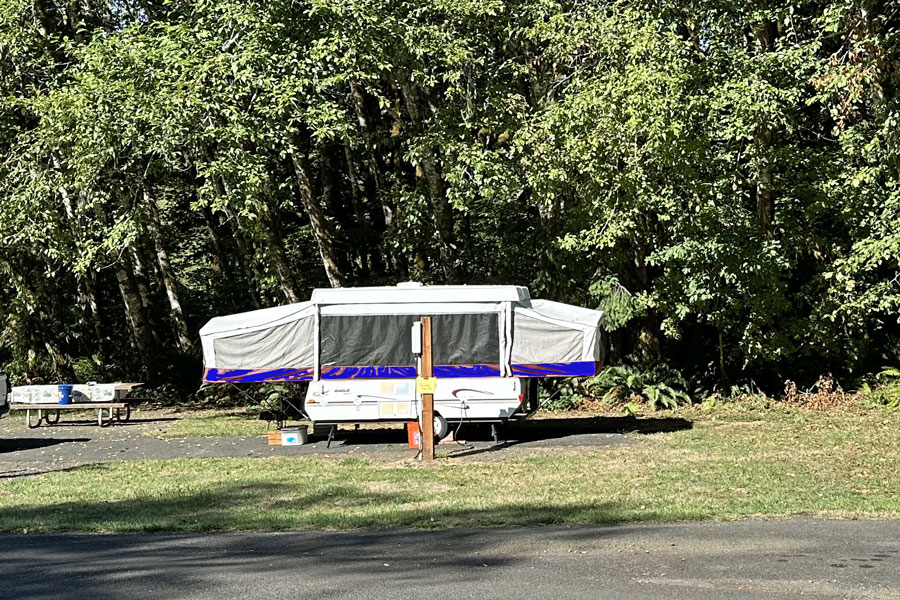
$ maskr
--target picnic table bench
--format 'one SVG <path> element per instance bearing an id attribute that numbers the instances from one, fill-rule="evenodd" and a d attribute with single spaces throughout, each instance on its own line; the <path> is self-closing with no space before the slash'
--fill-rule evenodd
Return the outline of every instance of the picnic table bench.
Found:
<path id="1" fill-rule="evenodd" d="M 130 403 L 138 399 L 132 399 L 128 401 L 100 402 L 86 402 L 65 404 L 51 403 L 19 403 L 10 405 L 10 410 L 26 410 L 26 425 L 31 429 L 39 427 L 42 422 L 49 426 L 59 423 L 61 411 L 78 410 L 97 410 L 98 415 L 97 420 L 99 426 L 103 427 L 109 425 L 115 421 L 126 422 L 130 420 L 131 412 Z M 32 411 L 37 411 L 37 422 L 33 424 L 31 415 Z M 104 412 L 108 412 L 108 416 L 104 418 Z"/>

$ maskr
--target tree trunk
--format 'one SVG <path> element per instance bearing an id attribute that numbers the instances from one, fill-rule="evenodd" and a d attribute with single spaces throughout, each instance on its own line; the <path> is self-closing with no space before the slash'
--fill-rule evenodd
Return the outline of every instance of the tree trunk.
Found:
<path id="1" fill-rule="evenodd" d="M 95 274 L 92 273 L 78 278 L 79 294 L 83 299 L 85 311 L 89 314 L 96 339 L 97 347 L 100 354 L 104 355 L 105 342 L 102 332 L 102 323 L 95 291 L 95 283 L 93 278 Z"/>
<path id="2" fill-rule="evenodd" d="M 152 312 L 154 304 L 151 290 L 150 289 L 150 276 L 147 271 L 142 253 L 142 247 L 134 243 L 129 245 L 132 262 L 132 277 L 137 287 L 142 305 L 144 309 L 146 319 L 150 326 L 149 330 L 155 342 L 156 346 L 162 346 L 162 340 L 158 326 Z"/>
<path id="3" fill-rule="evenodd" d="M 116 277 L 125 308 L 126 317 L 132 331 L 135 345 L 145 370 L 151 374 L 155 373 L 155 368 L 157 364 L 157 352 L 158 348 L 143 304 L 139 288 L 132 273 L 128 269 L 126 264 L 121 260 L 115 264 Z"/>
<path id="4" fill-rule="evenodd" d="M 774 222 L 775 204 L 775 195 L 773 183 L 773 171 L 770 153 L 771 139 L 771 132 L 764 123 L 759 129 L 755 138 L 758 156 L 756 201 L 757 205 L 757 213 L 762 234 L 769 240 L 773 240 L 775 233 Z"/>
<path id="5" fill-rule="evenodd" d="M 360 242 L 366 240 L 369 229 L 366 225 L 362 215 L 358 213 L 352 197 L 340 193 L 340 179 L 338 169 L 341 158 L 336 143 L 326 143 L 318 146 L 322 203 L 329 214 L 334 216 L 336 227 L 331 231 L 333 248 L 339 272 L 345 276 L 352 273 L 353 259 L 357 256 L 364 268 L 366 259 L 365 244 Z"/>
<path id="6" fill-rule="evenodd" d="M 148 211 L 148 229 L 153 239 L 156 255 L 161 277 L 170 304 L 170 315 L 175 332 L 177 344 L 181 351 L 186 354 L 191 354 L 195 352 L 195 347 L 191 340 L 177 289 L 177 281 L 172 270 L 168 254 L 163 244 L 159 221 L 158 208 L 154 197 L 149 193 L 149 189 L 144 184 L 143 195 Z"/>
<path id="7" fill-rule="evenodd" d="M 380 171 L 381 161 L 376 151 L 375 140 L 366 108 L 365 99 L 357 84 L 351 83 L 350 88 L 353 101 L 368 157 L 368 170 L 372 183 L 368 188 L 372 188 L 367 196 L 371 199 L 380 203 L 383 214 L 385 229 L 389 229 L 397 209 L 390 201 L 390 195 L 378 193 L 383 189 Z"/>
<path id="8" fill-rule="evenodd" d="M 213 248 L 213 257 L 210 262 L 210 266 L 213 272 L 218 276 L 222 276 L 228 269 L 227 255 L 222 247 L 217 231 L 218 224 L 215 217 L 209 208 L 205 206 L 202 209 L 202 213 L 209 238 Z"/>
<path id="9" fill-rule="evenodd" d="M 437 148 L 430 148 L 425 156 L 421 158 L 421 167 L 423 172 L 437 227 L 439 256 L 442 269 L 447 280 L 451 282 L 459 281 L 459 277 L 455 267 L 456 255 L 453 207 L 446 195 L 446 184 L 443 180 Z M 418 93 L 415 87 L 405 74 L 401 73 L 398 78 L 407 112 L 417 133 L 424 134 L 424 116 L 420 108 Z"/>
<path id="10" fill-rule="evenodd" d="M 231 235 L 226 237 L 233 241 L 237 250 L 236 254 L 237 258 L 233 263 L 227 260 L 228 255 L 223 247 L 216 230 L 216 217 L 209 209 L 204 209 L 204 214 L 207 218 L 207 224 L 217 252 L 219 256 L 219 262 L 223 268 L 228 267 L 228 274 L 244 269 L 256 276 L 256 281 L 260 281 L 255 253 L 250 250 L 239 227 L 239 221 L 229 208 L 226 200 L 228 188 L 224 180 L 218 177 L 214 177 L 213 182 L 219 197 L 223 199 L 223 211 L 230 225 Z M 256 309 L 262 308 L 261 299 L 258 287 L 253 285 L 253 277 L 247 277 L 248 285 L 239 287 L 246 291 L 246 295 Z"/>
<path id="11" fill-rule="evenodd" d="M 320 205 L 316 198 L 313 190 L 305 157 L 296 145 L 291 154 L 292 161 L 294 168 L 301 202 L 309 218 L 326 274 L 332 287 L 344 287 L 345 279 L 340 270 L 334 250 L 331 232 Z"/>
<path id="12" fill-rule="evenodd" d="M 300 296 L 294 282 L 293 272 L 284 247 L 280 224 L 273 213 L 273 209 L 267 204 L 260 215 L 263 228 L 263 233 L 267 242 L 269 255 L 274 265 L 280 288 L 290 303 L 300 302 Z"/>
<path id="13" fill-rule="evenodd" d="M 76 382 L 76 377 L 70 361 L 67 355 L 53 342 L 49 340 L 45 340 L 45 348 L 53 361 L 55 373 L 59 382 L 64 383 L 72 383 Z"/>
<path id="14" fill-rule="evenodd" d="M 102 324 L 94 288 L 93 273 L 81 275 L 76 274 L 76 283 L 78 290 L 79 305 L 89 317 L 94 331 L 98 351 L 103 355 L 104 342 L 102 332 Z M 77 237 L 81 237 L 84 229 L 81 225 L 71 197 L 64 186 L 60 186 L 59 190 L 61 195 L 65 212 Z M 61 170 L 60 164 L 57 158 L 53 157 L 53 165 L 57 170 Z"/>
<path id="15" fill-rule="evenodd" d="M 114 265 L 117 283 L 123 300 L 125 315 L 131 331 L 134 344 L 142 364 L 142 368 L 145 374 L 155 374 L 157 364 L 158 344 L 147 315 L 138 285 L 132 272 L 128 254 L 123 252 Z M 94 203 L 94 211 L 98 220 L 105 225 L 109 225 L 109 219 L 104 206 L 99 203 Z"/>
<path id="16" fill-rule="evenodd" d="M 718 326 L 718 339 L 719 361 L 720 372 L 721 378 L 724 383 L 728 381 L 726 370 L 723 336 L 721 326 Z"/>
<path id="17" fill-rule="evenodd" d="M 284 249 L 281 227 L 267 198 L 263 197 L 261 201 L 264 208 L 260 212 L 259 216 L 262 226 L 262 235 L 265 240 L 268 258 L 273 263 L 281 292 L 288 301 L 293 303 L 299 301 L 299 295 L 295 286 L 291 267 Z M 248 248 L 241 235 L 238 225 L 240 221 L 226 203 L 224 209 L 229 221 L 234 222 L 235 240 L 242 257 L 251 257 L 247 264 L 255 274 L 258 282 L 262 279 L 256 266 L 255 253 Z M 217 179 L 216 183 L 223 198 L 230 194 L 229 186 L 224 179 Z M 257 306 L 262 305 L 255 300 Z"/>
<path id="18" fill-rule="evenodd" d="M 365 243 L 359 244 L 358 255 L 360 259 L 361 276 L 365 279 L 369 278 L 373 270 L 376 277 L 384 276 L 384 263 L 380 251 L 380 246 L 385 230 L 383 215 L 380 217 L 374 203 L 367 202 L 360 189 L 358 177 L 349 145 L 343 145 L 343 152 L 351 193 L 351 201 L 358 225 L 353 234 L 360 236 Z"/>
<path id="19" fill-rule="evenodd" d="M 148 311 L 152 306 L 152 296 L 149 286 L 149 277 L 145 268 L 141 253 L 137 245 L 133 243 L 128 246 L 131 256 L 133 271 L 133 278 L 137 287 L 142 305 Z"/>
<path id="20" fill-rule="evenodd" d="M 258 282 L 262 280 L 255 249 L 252 243 L 248 244 L 246 237 L 241 230 L 237 217 L 226 205 L 223 210 L 230 228 L 231 238 L 234 242 L 237 249 L 235 261 L 233 265 L 233 270 L 248 272 L 246 289 L 248 297 L 256 308 L 261 308 L 264 298 L 258 286 L 253 285 L 254 281 Z"/>
<path id="21" fill-rule="evenodd" d="M 383 188 L 382 170 L 387 170 L 385 162 L 379 154 L 369 111 L 364 94 L 356 83 L 350 83 L 352 99 L 363 138 L 366 159 L 364 163 L 367 171 L 367 178 L 363 189 L 364 195 L 368 201 L 368 206 L 372 221 L 376 225 L 379 241 L 384 239 L 386 233 L 389 232 L 397 211 L 396 205 L 392 201 L 392 194 Z M 386 269 L 402 279 L 408 277 L 407 264 L 399 248 L 391 244 L 386 250 L 387 254 L 383 261 L 377 246 L 373 248 L 371 255 L 373 268 L 379 276 L 385 269 L 380 266 L 387 261 Z M 355 171 L 350 149 L 346 148 L 348 168 L 351 172 Z M 376 214 L 380 210 L 380 216 Z"/>
<path id="22" fill-rule="evenodd" d="M 40 268 L 29 268 L 35 265 L 22 265 L 12 269 L 12 281 L 14 286 L 23 297 L 26 310 L 35 318 L 34 332 L 42 342 L 53 363 L 54 371 L 59 383 L 74 382 L 76 378 L 69 356 L 57 345 L 60 338 L 60 325 L 63 321 L 60 312 L 62 301 L 59 297 L 59 291 L 52 281 L 46 281 L 36 284 L 35 274 L 44 271 Z M 45 291 L 42 297 L 36 289 Z M 41 259 L 35 259 L 38 265 Z"/>
<path id="23" fill-rule="evenodd" d="M 775 213 L 775 193 L 773 183 L 773 168 L 771 156 L 771 147 L 773 134 L 766 117 L 762 117 L 755 134 L 754 139 L 756 145 L 757 161 L 757 185 L 756 194 L 757 214 L 762 235 L 769 240 L 773 240 L 775 233 L 774 223 Z M 778 28 L 776 23 L 772 21 L 765 21 L 758 25 L 754 33 L 760 49 L 760 53 L 773 52 L 778 34 Z"/>

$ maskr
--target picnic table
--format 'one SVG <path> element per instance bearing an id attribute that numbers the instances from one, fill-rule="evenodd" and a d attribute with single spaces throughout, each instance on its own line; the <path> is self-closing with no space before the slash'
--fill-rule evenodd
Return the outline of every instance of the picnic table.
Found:
<path id="1" fill-rule="evenodd" d="M 131 413 L 130 404 L 144 399 L 138 398 L 125 398 L 133 389 L 143 385 L 137 382 L 125 383 L 104 383 L 91 382 L 84 384 L 71 384 L 70 389 L 71 401 L 62 405 L 57 401 L 62 398 L 60 385 L 36 385 L 14 386 L 10 393 L 10 410 L 24 410 L 26 414 L 26 423 L 29 428 L 37 428 L 43 423 L 49 426 L 57 424 L 63 411 L 82 410 L 97 410 L 97 423 L 102 427 L 115 422 L 128 422 Z M 37 413 L 37 423 L 32 423 L 32 411 Z"/>
<path id="2" fill-rule="evenodd" d="M 26 423 L 29 429 L 37 428 L 43 423 L 49 426 L 56 425 L 60 420 L 62 411 L 79 410 L 96 410 L 98 425 L 104 427 L 116 422 L 126 422 L 130 420 L 131 412 L 130 403 L 138 399 L 132 399 L 128 401 L 102 402 L 85 402 L 65 404 L 53 403 L 20 403 L 10 405 L 10 410 L 24 410 L 26 414 Z M 37 412 L 37 421 L 33 424 L 32 417 L 32 411 Z M 103 416 L 106 411 L 107 416 Z"/>

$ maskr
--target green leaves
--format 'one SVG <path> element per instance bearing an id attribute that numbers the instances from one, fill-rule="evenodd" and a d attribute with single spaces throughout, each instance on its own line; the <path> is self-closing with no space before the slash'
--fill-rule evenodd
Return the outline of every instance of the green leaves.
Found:
<path id="1" fill-rule="evenodd" d="M 591 393 L 602 393 L 605 401 L 624 403 L 625 411 L 630 414 L 634 414 L 635 401 L 646 401 L 654 410 L 675 408 L 680 404 L 690 404 L 691 398 L 687 391 L 687 382 L 678 372 L 664 365 L 658 365 L 650 369 L 644 370 L 630 366 L 619 366 L 607 367 L 599 375 L 587 381 L 586 386 Z"/>
<path id="2" fill-rule="evenodd" d="M 135 317 L 126 312 L 116 270 L 134 271 L 143 263 L 143 309 L 148 323 L 170 321 L 167 287 L 153 265 L 157 241 L 168 251 L 191 329 L 212 315 L 282 302 L 332 281 L 380 285 L 411 278 L 428 282 L 517 283 L 529 285 L 534 295 L 594 306 L 606 311 L 613 361 L 655 362 L 671 358 L 690 377 L 706 383 L 758 380 L 776 389 L 783 374 L 814 379 L 822 368 L 857 376 L 899 357 L 900 269 L 900 107 L 896 36 L 888 9 L 875 12 L 857 1 L 739 5 L 705 2 L 651 6 L 626 0 L 607 2 L 430 0 L 425 2 L 370 0 L 76 3 L 74 17 L 45 2 L 0 1 L 0 270 L 24 274 L 0 299 L 0 316 L 15 326 L 2 359 L 39 365 L 55 331 L 74 331 L 62 355 L 93 357 L 106 337 L 127 338 Z M 648 380 L 641 387 L 654 405 L 679 401 L 678 386 Z M 39 328 L 25 306 L 56 305 Z M 150 325 L 164 348 L 173 341 L 167 327 Z M 85 317 L 91 293 L 98 304 L 96 326 Z M 134 352 L 122 367 L 131 370 L 144 359 Z M 159 204 L 159 236 L 148 228 Z"/>

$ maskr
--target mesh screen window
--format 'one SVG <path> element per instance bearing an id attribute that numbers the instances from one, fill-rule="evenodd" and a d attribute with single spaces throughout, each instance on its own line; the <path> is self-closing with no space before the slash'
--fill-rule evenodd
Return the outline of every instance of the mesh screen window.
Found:
<path id="1" fill-rule="evenodd" d="M 321 365 L 329 366 L 415 366 L 415 359 L 411 346 L 411 326 L 421 315 L 323 315 L 320 322 L 321 340 Z M 500 363 L 499 338 L 499 317 L 497 313 L 467 313 L 463 314 L 432 314 L 433 361 L 439 365 L 496 364 Z"/>

